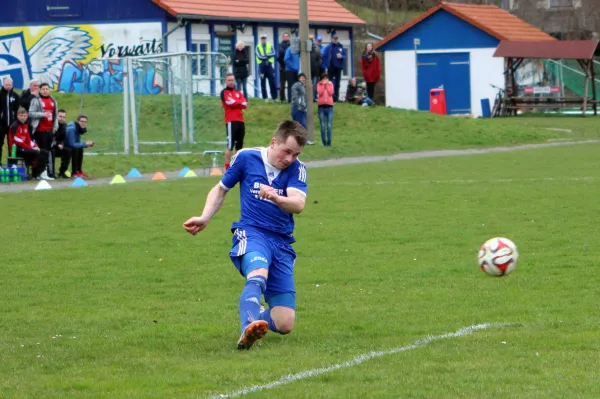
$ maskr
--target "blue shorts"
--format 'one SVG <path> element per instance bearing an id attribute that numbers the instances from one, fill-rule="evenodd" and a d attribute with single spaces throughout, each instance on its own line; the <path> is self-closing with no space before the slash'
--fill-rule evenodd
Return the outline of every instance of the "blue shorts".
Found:
<path id="1" fill-rule="evenodd" d="M 264 294 L 265 300 L 270 307 L 277 306 L 283 306 L 295 309 L 295 300 L 294 267 L 296 254 L 291 245 L 285 242 L 278 237 L 260 229 L 246 227 L 235 229 L 232 240 L 232 248 L 230 252 L 230 258 L 242 276 L 246 277 L 242 269 L 242 258 L 245 254 L 253 252 L 259 252 L 265 256 L 268 264 L 268 274 L 266 290 Z"/>

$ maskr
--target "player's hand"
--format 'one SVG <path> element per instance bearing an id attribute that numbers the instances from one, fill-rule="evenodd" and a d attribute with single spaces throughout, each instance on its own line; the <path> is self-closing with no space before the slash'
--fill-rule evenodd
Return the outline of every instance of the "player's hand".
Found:
<path id="1" fill-rule="evenodd" d="M 260 192 L 259 197 L 262 199 L 273 200 L 278 196 L 272 187 L 266 185 L 262 185 L 260 189 Z"/>
<path id="2" fill-rule="evenodd" d="M 189 233 L 193 235 L 195 235 L 204 229 L 205 229 L 208 224 L 208 220 L 205 219 L 201 217 L 193 217 L 189 219 L 183 224 L 184 229 Z"/>

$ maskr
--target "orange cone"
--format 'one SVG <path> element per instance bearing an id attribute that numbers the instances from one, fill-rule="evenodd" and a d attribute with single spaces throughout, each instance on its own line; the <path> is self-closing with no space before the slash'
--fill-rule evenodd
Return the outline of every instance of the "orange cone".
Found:
<path id="1" fill-rule="evenodd" d="M 156 172 L 153 177 L 152 180 L 152 181 L 159 180 L 165 180 L 167 179 L 163 173 L 161 172 Z"/>

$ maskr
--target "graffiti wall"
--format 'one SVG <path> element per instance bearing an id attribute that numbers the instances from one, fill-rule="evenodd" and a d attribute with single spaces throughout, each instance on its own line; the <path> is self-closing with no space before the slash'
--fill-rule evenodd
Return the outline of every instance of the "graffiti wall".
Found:
<path id="1" fill-rule="evenodd" d="M 24 27 L 16 28 L 0 28 L 0 80 L 6 77 L 11 77 L 16 88 L 27 88 L 30 80 L 35 79 L 47 83 L 55 90 L 65 92 L 119 93 L 123 90 L 123 74 L 125 67 L 122 57 L 156 54 L 162 52 L 161 33 L 161 22 L 150 23 L 110 24 Z M 162 78 L 151 62 L 134 62 L 134 81 L 136 90 L 148 94 L 157 94 L 162 92 Z"/>

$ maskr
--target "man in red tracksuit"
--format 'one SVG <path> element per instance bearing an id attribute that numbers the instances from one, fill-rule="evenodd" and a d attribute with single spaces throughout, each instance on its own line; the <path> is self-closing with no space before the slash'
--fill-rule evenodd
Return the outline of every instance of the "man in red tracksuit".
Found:
<path id="1" fill-rule="evenodd" d="M 37 144 L 32 139 L 32 129 L 31 125 L 27 123 L 28 115 L 27 110 L 21 107 L 17 113 L 17 120 L 10 126 L 8 135 L 9 141 L 9 148 L 12 148 L 12 144 L 16 145 L 16 155 L 23 158 L 28 165 L 32 165 L 32 177 L 37 180 L 42 179 L 47 179 L 44 172 L 48 162 L 48 151 L 39 148 Z"/>
<path id="2" fill-rule="evenodd" d="M 226 88 L 221 91 L 221 99 L 224 110 L 224 114 L 227 132 L 227 148 L 225 152 L 225 171 L 229 168 L 231 160 L 231 151 L 235 148 L 236 153 L 243 148 L 243 144 L 245 135 L 245 126 L 243 113 L 243 109 L 247 108 L 247 101 L 242 92 L 235 89 L 235 79 L 234 74 L 230 73 L 226 75 Z"/>

